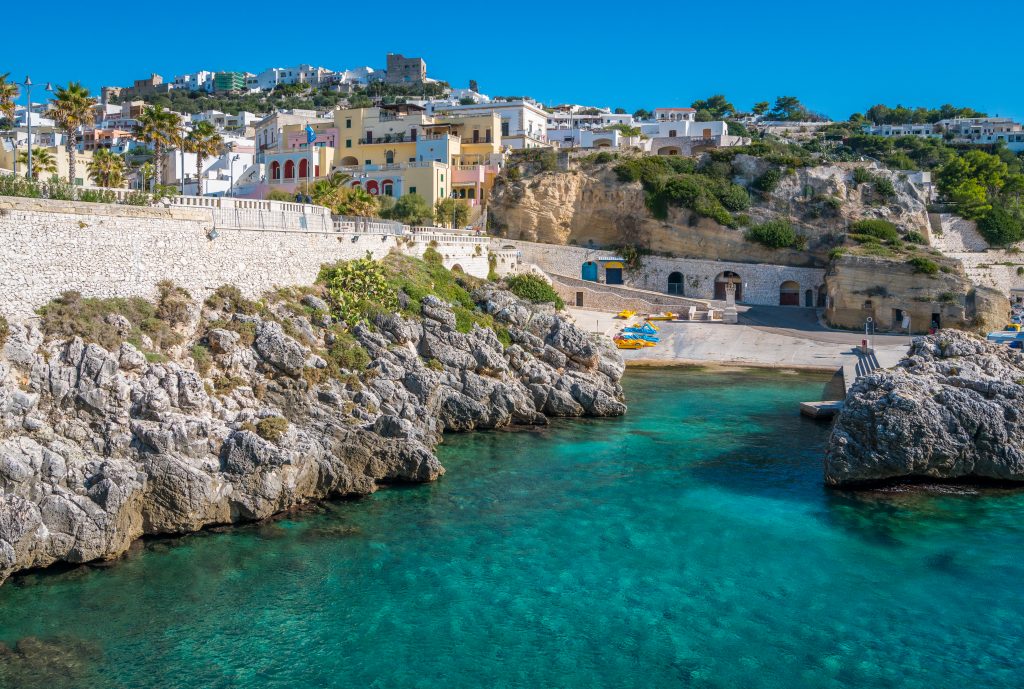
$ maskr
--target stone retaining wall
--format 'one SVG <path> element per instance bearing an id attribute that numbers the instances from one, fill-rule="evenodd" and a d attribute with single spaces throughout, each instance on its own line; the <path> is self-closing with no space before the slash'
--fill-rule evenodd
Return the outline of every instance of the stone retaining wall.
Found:
<path id="1" fill-rule="evenodd" d="M 806 291 L 810 289 L 816 304 L 819 290 L 824 286 L 824 269 L 656 256 L 643 256 L 641 268 L 634 270 L 626 269 L 623 274 L 625 286 L 667 293 L 670 274 L 679 272 L 682 276 L 682 296 L 700 299 L 715 299 L 715 278 L 725 271 L 735 272 L 743 282 L 742 303 L 761 305 L 778 305 L 780 300 L 780 286 L 787 281 L 795 281 L 799 286 L 801 306 L 805 304 Z M 614 251 L 520 241 L 499 238 L 493 241 L 494 246 L 517 248 L 521 252 L 523 265 L 534 264 L 548 272 L 571 277 L 580 277 L 583 263 L 616 256 Z M 599 270 L 598 279 L 603 282 L 606 276 L 603 265 Z"/>
<path id="2" fill-rule="evenodd" d="M 380 259 L 394 249 L 418 257 L 430 244 L 426 237 L 334 232 L 218 228 L 216 239 L 208 236 L 213 226 L 207 208 L 150 208 L 91 203 L 0 197 L 0 314 L 16 319 L 32 316 L 35 309 L 65 290 L 75 290 L 92 297 L 155 296 L 155 283 L 168 278 L 201 299 L 222 284 L 232 283 L 252 297 L 274 287 L 312 283 L 323 263 L 371 255 Z M 449 268 L 457 264 L 467 273 L 484 278 L 487 273 L 487 238 L 439 235 L 431 238 Z"/>

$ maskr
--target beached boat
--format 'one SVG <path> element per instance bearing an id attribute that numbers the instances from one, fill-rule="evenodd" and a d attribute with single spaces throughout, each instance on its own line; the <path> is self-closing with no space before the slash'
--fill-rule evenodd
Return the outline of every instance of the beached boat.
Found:
<path id="1" fill-rule="evenodd" d="M 652 314 L 647 317 L 647 321 L 671 321 L 677 319 L 677 314 L 670 312 L 666 312 L 659 314 Z"/>
<path id="2" fill-rule="evenodd" d="M 622 310 L 616 315 L 620 318 L 624 319 L 628 319 L 636 315 L 636 312 L 631 310 Z"/>

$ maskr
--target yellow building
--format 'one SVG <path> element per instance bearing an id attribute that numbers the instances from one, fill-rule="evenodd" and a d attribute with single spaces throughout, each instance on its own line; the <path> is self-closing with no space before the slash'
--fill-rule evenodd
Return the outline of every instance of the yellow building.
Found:
<path id="1" fill-rule="evenodd" d="M 464 116 L 428 116 L 420 106 L 402 104 L 361 109 L 339 109 L 333 112 L 333 124 L 310 124 L 316 136 L 313 145 L 323 152 L 329 148 L 333 156 L 329 167 L 319 165 L 313 175 L 323 177 L 334 171 L 342 171 L 351 176 L 350 185 L 363 188 L 370 194 L 398 197 L 415 192 L 433 203 L 453 193 L 472 207 L 483 205 L 501 164 L 500 117 L 495 114 Z M 266 153 L 269 185 L 293 185 L 304 180 L 299 171 L 301 155 L 308 152 L 306 125 L 296 124 L 283 127 L 280 149 Z M 284 174 L 290 160 L 295 177 Z"/>
<path id="2" fill-rule="evenodd" d="M 33 149 L 34 154 L 39 149 L 45 150 L 56 163 L 56 175 L 61 178 L 67 180 L 69 172 L 68 155 L 64 146 L 48 146 L 36 145 Z M 76 184 L 80 186 L 87 184 L 91 185 L 93 181 L 88 178 L 88 165 L 92 159 L 92 151 L 75 152 L 76 166 Z M 0 146 L 0 170 L 15 170 L 15 150 Z M 16 166 L 20 176 L 27 174 L 27 163 L 19 161 Z M 38 178 L 44 181 L 49 179 L 54 173 L 50 172 L 38 173 Z M 17 150 L 23 157 L 27 150 L 27 145 L 23 141 Z"/>

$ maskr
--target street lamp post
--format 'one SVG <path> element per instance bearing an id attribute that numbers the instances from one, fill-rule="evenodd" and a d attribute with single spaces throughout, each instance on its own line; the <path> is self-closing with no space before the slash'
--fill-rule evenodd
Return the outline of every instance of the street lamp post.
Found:
<path id="1" fill-rule="evenodd" d="M 30 76 L 26 76 L 25 80 L 22 84 L 25 86 L 27 99 L 27 108 L 26 112 L 28 144 L 27 163 L 27 174 L 29 180 L 33 179 L 33 165 L 32 154 L 33 150 L 32 133 L 32 108 L 31 89 L 33 85 Z M 48 81 L 44 90 L 50 92 L 54 91 L 52 86 Z"/>
<path id="2" fill-rule="evenodd" d="M 231 156 L 229 160 L 230 179 L 229 196 L 233 198 L 234 176 L 234 162 L 240 159 L 240 154 L 236 154 Z"/>

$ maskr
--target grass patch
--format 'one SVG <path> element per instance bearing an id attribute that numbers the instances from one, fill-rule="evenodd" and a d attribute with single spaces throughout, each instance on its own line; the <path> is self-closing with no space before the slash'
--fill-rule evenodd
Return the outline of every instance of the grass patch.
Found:
<path id="1" fill-rule="evenodd" d="M 139 297 L 123 298 L 87 298 L 75 291 L 65 292 L 38 310 L 41 320 L 41 328 L 48 337 L 68 339 L 78 336 L 87 342 L 95 343 L 109 350 L 115 350 L 124 342 L 141 343 L 143 334 L 151 340 L 156 351 L 183 342 L 183 336 L 176 330 L 187 322 L 191 300 L 188 293 L 168 282 L 160 283 L 158 300 L 155 304 Z"/>
<path id="2" fill-rule="evenodd" d="M 289 426 L 289 422 L 285 418 L 278 416 L 271 416 L 260 420 L 256 425 L 256 432 L 260 437 L 272 442 L 277 442 L 287 433 Z"/>

